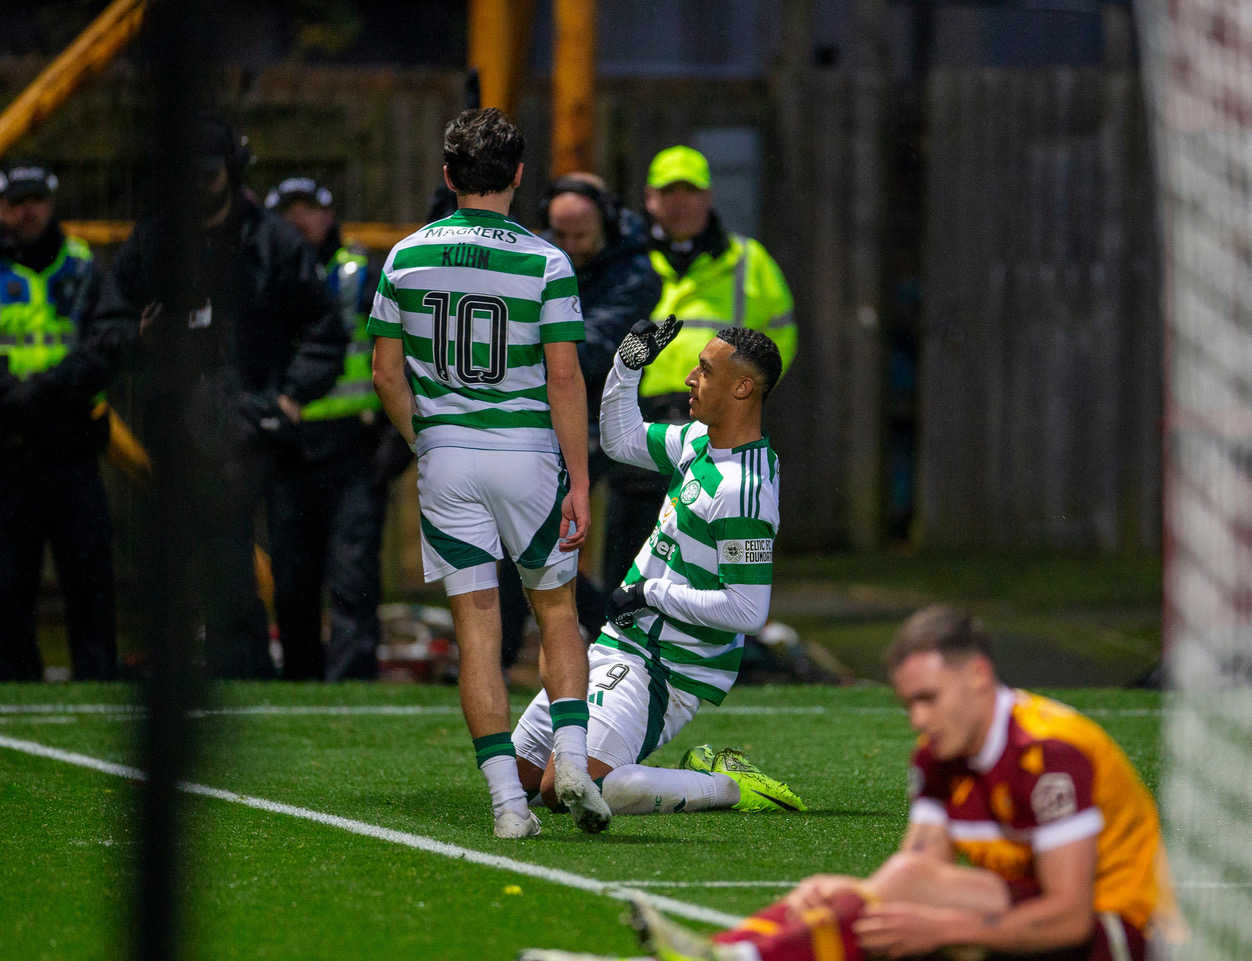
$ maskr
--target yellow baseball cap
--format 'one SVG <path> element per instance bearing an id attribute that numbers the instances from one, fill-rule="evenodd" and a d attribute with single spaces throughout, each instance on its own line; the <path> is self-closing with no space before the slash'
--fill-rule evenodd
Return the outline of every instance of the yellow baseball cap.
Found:
<path id="1" fill-rule="evenodd" d="M 689 147 L 680 145 L 668 148 L 658 153 L 650 164 L 647 181 L 649 187 L 660 189 L 678 182 L 687 182 L 700 189 L 710 188 L 711 179 L 708 161 L 701 153 Z"/>

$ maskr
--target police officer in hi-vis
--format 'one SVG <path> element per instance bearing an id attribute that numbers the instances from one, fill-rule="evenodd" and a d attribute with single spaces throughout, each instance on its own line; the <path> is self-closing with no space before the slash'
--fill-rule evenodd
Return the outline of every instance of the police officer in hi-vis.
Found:
<path id="1" fill-rule="evenodd" d="M 83 332 L 93 258 L 85 241 L 64 235 L 53 210 L 58 178 L 41 164 L 17 163 L 0 173 L 0 681 L 43 679 L 43 664 L 36 641 L 36 605 L 46 544 L 50 545 L 64 599 L 69 644 L 75 679 L 110 679 L 116 675 L 116 624 L 110 517 L 97 459 L 108 443 L 108 419 L 101 410 L 93 417 L 96 402 L 66 360 Z"/>
<path id="2" fill-rule="evenodd" d="M 343 243 L 329 188 L 306 176 L 285 179 L 266 196 L 266 206 L 279 213 L 301 233 L 325 268 L 327 289 L 335 301 L 349 341 L 342 372 L 329 394 L 302 407 L 298 445 L 283 452 L 278 462 L 268 497 L 268 520 L 275 585 L 275 605 L 283 656 L 283 678 L 298 680 L 372 679 L 378 675 L 376 649 L 381 635 L 377 610 L 381 593 L 380 550 L 390 482 L 413 461 L 412 453 L 384 416 L 371 380 L 372 337 L 365 329 L 380 273 L 362 248 Z M 322 588 L 329 594 L 329 638 L 322 645 Z"/>

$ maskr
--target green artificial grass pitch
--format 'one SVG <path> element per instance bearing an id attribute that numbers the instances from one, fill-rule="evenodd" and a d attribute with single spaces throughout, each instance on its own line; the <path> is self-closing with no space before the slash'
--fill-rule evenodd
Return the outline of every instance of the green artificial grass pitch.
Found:
<path id="1" fill-rule="evenodd" d="M 754 815 L 726 812 L 617 818 L 604 836 L 580 835 L 568 817 L 540 811 L 543 834 L 520 842 L 493 838 L 488 796 L 452 688 L 230 684 L 216 689 L 213 712 L 195 721 L 201 756 L 188 778 L 195 783 L 602 882 L 616 882 L 728 915 L 745 915 L 782 895 L 788 885 L 820 870 L 864 875 L 895 849 L 906 821 L 906 763 L 914 738 L 886 688 L 765 687 L 736 689 L 721 710 L 706 706 L 676 742 L 658 750 L 649 763 L 672 765 L 695 743 L 741 747 L 769 773 L 788 782 L 811 808 L 806 815 Z M 183 924 L 188 959 L 438 959 L 442 961 L 509 961 L 521 947 L 538 946 L 608 953 L 638 954 L 618 900 L 496 864 L 482 864 L 215 797 L 184 795 Z M 15 750 L 11 742 L 28 742 L 123 765 L 136 765 L 142 714 L 126 709 L 135 692 L 121 685 L 0 686 L 0 922 L 0 956 L 22 960 L 125 958 L 139 829 L 133 818 L 140 785 L 126 778 Z M 1093 715 L 1120 742 L 1155 791 L 1158 771 L 1159 693 L 1086 689 L 1052 693 Z M 515 693 L 514 718 L 527 701 Z"/>

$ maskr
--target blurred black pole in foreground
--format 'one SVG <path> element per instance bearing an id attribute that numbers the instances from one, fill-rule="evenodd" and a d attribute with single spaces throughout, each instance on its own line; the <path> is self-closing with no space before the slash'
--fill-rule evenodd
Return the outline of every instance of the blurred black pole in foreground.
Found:
<path id="1" fill-rule="evenodd" d="M 144 584 L 148 654 L 152 674 L 146 690 L 148 717 L 144 738 L 144 767 L 148 774 L 140 808 L 141 854 L 135 912 L 135 956 L 142 961 L 172 961 L 182 954 L 179 928 L 181 891 L 180 850 L 181 806 L 177 788 L 195 754 L 188 712 L 200 702 L 200 684 L 193 654 L 197 623 L 191 599 L 189 559 L 192 555 L 189 531 L 189 441 L 185 435 L 162 439 L 163 462 L 155 465 L 152 534 Z M 197 111 L 201 106 L 212 47 L 204 0 L 163 0 L 150 6 L 143 52 L 150 75 L 153 184 L 149 212 L 161 226 L 153 280 L 158 302 L 170 307 L 188 302 L 180 292 L 191 274 L 197 233 L 194 154 Z M 187 365 L 189 357 L 177 349 L 161 363 Z M 167 424 L 184 420 L 176 415 Z"/>

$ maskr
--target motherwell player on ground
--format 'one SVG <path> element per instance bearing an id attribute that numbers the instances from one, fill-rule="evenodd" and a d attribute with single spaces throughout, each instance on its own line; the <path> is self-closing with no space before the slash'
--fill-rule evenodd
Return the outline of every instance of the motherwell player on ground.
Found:
<path id="1" fill-rule="evenodd" d="M 1051 961 L 1143 961 L 1152 935 L 1177 924 L 1157 812 L 1151 796 L 1124 753 L 1098 725 L 1062 704 L 999 684 L 991 661 L 988 636 L 980 625 L 948 607 L 936 604 L 913 615 L 899 631 L 886 656 L 891 682 L 920 738 L 912 766 L 910 825 L 899 851 L 866 880 L 836 875 L 812 876 L 779 902 L 710 940 L 673 924 L 642 903 L 636 905 L 636 923 L 656 957 L 667 960 L 702 958 L 729 961 L 850 961 L 866 957 L 951 957 L 947 949 L 962 949 L 961 958 L 1012 956 Z M 541 951 L 527 956 L 535 961 L 558 961 L 560 955 Z"/>

